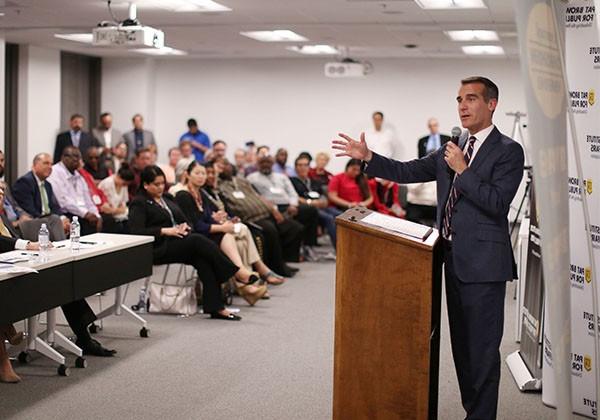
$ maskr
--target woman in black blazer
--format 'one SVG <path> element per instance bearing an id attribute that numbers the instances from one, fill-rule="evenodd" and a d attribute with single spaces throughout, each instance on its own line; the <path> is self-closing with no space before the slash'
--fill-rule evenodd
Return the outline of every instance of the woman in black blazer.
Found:
<path id="1" fill-rule="evenodd" d="M 219 248 L 214 242 L 199 234 L 190 233 L 191 229 L 185 217 L 175 202 L 168 195 L 164 195 L 165 183 L 165 175 L 158 166 L 148 166 L 141 173 L 140 191 L 130 205 L 129 214 L 130 227 L 133 234 L 150 235 L 155 236 L 153 256 L 154 264 L 182 263 L 194 266 L 203 285 L 203 309 L 205 313 L 210 313 L 212 319 L 241 320 L 241 318 L 225 309 L 221 297 L 221 284 L 229 280 L 234 275 L 239 282 L 252 284 L 259 278 L 246 270 L 242 270 L 231 261 Z"/>

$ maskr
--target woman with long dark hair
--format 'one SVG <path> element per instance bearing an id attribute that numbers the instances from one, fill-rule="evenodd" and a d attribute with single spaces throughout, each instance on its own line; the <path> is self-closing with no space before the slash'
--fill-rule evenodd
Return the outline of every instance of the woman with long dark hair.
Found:
<path id="1" fill-rule="evenodd" d="M 221 285 L 235 275 L 236 280 L 252 288 L 257 287 L 253 285 L 259 278 L 244 268 L 238 267 L 224 254 L 214 242 L 202 235 L 193 232 L 179 206 L 164 192 L 166 183 L 164 174 L 159 167 L 153 165 L 145 168 L 140 175 L 140 190 L 130 205 L 129 216 L 131 233 L 155 236 L 153 256 L 154 264 L 184 263 L 194 266 L 203 285 L 203 313 L 209 313 L 213 319 L 240 320 L 242 318 L 225 309 L 221 297 Z"/>
<path id="2" fill-rule="evenodd" d="M 357 159 L 351 159 L 346 163 L 345 171 L 337 175 L 333 176 L 329 182 L 328 189 L 328 197 L 331 203 L 340 210 L 345 210 L 349 208 L 360 206 L 364 207 L 368 207 L 372 204 L 373 200 L 368 184 L 367 178 L 361 171 L 361 161 Z"/>

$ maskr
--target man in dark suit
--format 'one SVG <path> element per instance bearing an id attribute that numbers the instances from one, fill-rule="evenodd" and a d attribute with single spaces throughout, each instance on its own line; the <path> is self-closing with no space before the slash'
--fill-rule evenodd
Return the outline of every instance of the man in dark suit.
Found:
<path id="1" fill-rule="evenodd" d="M 434 118 L 430 118 L 427 123 L 430 134 L 419 139 L 418 142 L 418 157 L 421 158 L 430 153 L 438 149 L 450 140 L 449 136 L 439 133 L 439 124 L 438 120 Z"/>
<path id="2" fill-rule="evenodd" d="M 363 160 L 366 172 L 370 175 L 404 183 L 437 181 L 437 222 L 440 227 L 444 251 L 444 266 L 449 323 L 453 356 L 457 373 L 463 406 L 467 413 L 467 419 L 496 419 L 500 370 L 500 346 L 503 330 L 504 301 L 506 282 L 516 277 L 516 269 L 509 236 L 507 217 L 511 202 L 523 177 L 524 155 L 520 145 L 500 132 L 491 121 L 498 102 L 498 87 L 485 77 L 472 77 L 462 80 L 457 98 L 459 118 L 469 134 L 460 138 L 458 146 L 452 142 L 420 159 L 404 162 L 387 159 L 370 151 L 363 133 L 359 142 L 343 134 L 341 139 L 332 141 L 338 156 L 348 156 Z"/>
<path id="3" fill-rule="evenodd" d="M 85 355 L 91 355 L 103 357 L 111 357 L 117 352 L 105 348 L 97 341 L 91 338 L 88 328 L 89 325 L 96 320 L 95 314 L 84 299 L 80 299 L 61 306 L 61 308 L 69 325 L 77 337 L 76 341 L 76 345 L 81 348 Z M 33 242 L 38 236 L 21 239 L 19 234 L 12 226 L 4 213 L 0 213 L 0 252 L 5 252 L 16 249 L 39 250 L 39 243 Z M 0 205 L 4 200 L 4 191 L 0 186 Z M 63 234 L 58 240 L 66 238 Z"/>
<path id="4" fill-rule="evenodd" d="M 63 150 L 68 146 L 73 146 L 78 147 L 82 155 L 83 155 L 85 151 L 91 147 L 99 147 L 100 145 L 98 141 L 89 133 L 82 131 L 84 120 L 83 116 L 79 114 L 73 114 L 70 119 L 70 130 L 62 133 L 58 134 L 54 152 L 54 163 L 60 162 Z"/>
<path id="5" fill-rule="evenodd" d="M 46 153 L 38 153 L 33 160 L 32 170 L 21 177 L 17 179 L 12 189 L 12 193 L 15 200 L 21 208 L 38 223 L 27 223 L 21 228 L 22 234 L 26 237 L 36 234 L 42 222 L 48 225 L 51 240 L 60 240 L 64 238 L 65 233 L 69 231 L 70 225 L 69 219 L 63 215 L 57 202 L 53 192 L 52 186 L 47 180 L 51 173 L 52 169 L 52 163 L 50 155 Z"/>
<path id="6" fill-rule="evenodd" d="M 157 153 L 157 147 L 155 138 L 153 132 L 144 128 L 144 120 L 142 115 L 137 114 L 131 119 L 135 129 L 127 132 L 123 135 L 123 141 L 127 144 L 128 150 L 128 161 L 131 161 L 139 150 L 148 148 L 153 153 Z"/>

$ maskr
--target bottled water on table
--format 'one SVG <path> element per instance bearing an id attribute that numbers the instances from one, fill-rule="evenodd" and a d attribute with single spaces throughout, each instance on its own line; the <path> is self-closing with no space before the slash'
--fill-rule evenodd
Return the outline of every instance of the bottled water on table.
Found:
<path id="1" fill-rule="evenodd" d="M 74 251 L 78 251 L 80 248 L 80 225 L 77 216 L 73 216 L 73 218 L 70 227 L 70 232 L 71 250 Z"/>
<path id="2" fill-rule="evenodd" d="M 38 241 L 40 249 L 40 255 L 41 259 L 46 259 L 48 256 L 48 251 L 50 247 L 49 232 L 47 226 L 44 222 L 40 228 L 38 235 Z"/>

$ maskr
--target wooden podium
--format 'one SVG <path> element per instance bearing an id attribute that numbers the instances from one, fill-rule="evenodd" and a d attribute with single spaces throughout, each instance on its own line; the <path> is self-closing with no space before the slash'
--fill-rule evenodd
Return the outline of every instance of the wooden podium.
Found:
<path id="1" fill-rule="evenodd" d="M 441 248 L 437 245 L 438 232 L 434 229 L 425 240 L 411 237 L 361 221 L 372 211 L 354 207 L 337 218 L 337 243 L 333 415 L 333 420 L 364 419 L 437 419 L 441 277 Z"/>

